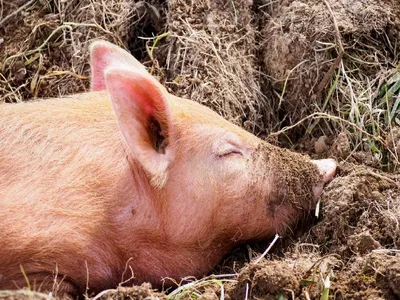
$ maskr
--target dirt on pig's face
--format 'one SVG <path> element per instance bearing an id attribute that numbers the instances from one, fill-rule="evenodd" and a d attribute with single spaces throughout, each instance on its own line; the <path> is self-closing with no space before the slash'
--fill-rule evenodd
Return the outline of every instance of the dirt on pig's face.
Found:
<path id="1" fill-rule="evenodd" d="M 167 193 L 166 215 L 176 216 L 169 227 L 177 238 L 201 240 L 203 236 L 216 238 L 227 237 L 231 242 L 236 243 L 268 237 L 294 223 L 300 217 L 314 207 L 316 199 L 315 187 L 321 184 L 322 178 L 316 166 L 307 157 L 271 145 L 225 120 L 207 108 L 191 101 L 175 98 L 171 100 L 173 115 L 173 138 L 177 151 L 168 173 L 165 189 Z"/>
<path id="2" fill-rule="evenodd" d="M 270 226 L 277 232 L 282 231 L 314 208 L 320 192 L 317 189 L 323 185 L 323 178 L 318 169 L 308 157 L 299 154 L 286 149 L 279 148 L 263 142 L 256 149 L 252 163 L 254 167 L 254 172 L 253 177 L 258 178 L 256 185 L 254 189 L 256 192 L 258 186 L 266 185 L 269 194 L 263 198 L 265 202 L 265 212 L 271 221 Z M 264 179 L 259 173 L 266 171 Z M 261 178 L 264 182 L 258 180 Z"/>

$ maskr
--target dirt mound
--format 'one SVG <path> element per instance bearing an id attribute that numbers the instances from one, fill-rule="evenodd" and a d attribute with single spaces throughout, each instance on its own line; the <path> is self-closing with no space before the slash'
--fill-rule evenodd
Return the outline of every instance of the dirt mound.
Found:
<path id="1" fill-rule="evenodd" d="M 334 295 L 335 299 L 395 299 L 398 294 L 398 289 L 396 285 L 398 282 L 399 256 L 395 255 L 376 253 L 372 253 L 364 257 L 360 257 L 351 264 L 345 264 L 334 256 L 319 257 L 311 253 L 307 255 L 293 255 L 292 257 L 256 265 L 251 264 L 243 269 L 238 277 L 238 281 L 227 287 L 225 297 L 229 299 L 281 299 L 321 299 L 323 294 Z"/>
<path id="2" fill-rule="evenodd" d="M 333 180 L 327 188 L 321 200 L 323 204 L 323 220 L 311 229 L 311 234 L 308 238 L 323 248 L 325 253 L 338 253 L 344 258 L 350 257 L 355 253 L 367 253 L 374 249 L 383 248 L 398 248 L 400 244 L 400 228 L 398 222 L 400 218 L 400 192 L 399 183 L 400 177 L 379 172 L 373 169 L 358 166 L 350 168 L 343 166 L 341 176 Z"/>
<path id="3" fill-rule="evenodd" d="M 379 90 L 383 74 L 395 67 L 398 61 L 398 29 L 400 25 L 400 6 L 397 1 L 358 0 L 354 1 L 292 1 L 280 1 L 267 10 L 272 17 L 266 21 L 263 30 L 264 41 L 263 56 L 267 74 L 271 76 L 273 87 L 280 97 L 280 108 L 283 109 L 290 125 L 314 111 L 325 111 L 337 108 L 339 104 L 343 105 L 358 104 L 351 102 L 357 100 L 370 84 Z M 332 101 L 324 97 L 331 87 L 340 95 L 331 95 Z M 356 76 L 363 76 L 358 78 L 358 83 L 354 80 Z"/>
<path id="4" fill-rule="evenodd" d="M 325 135 L 334 136 L 344 131 L 350 139 L 352 148 L 351 156 L 357 151 L 369 152 L 372 156 L 376 156 L 379 164 L 393 167 L 398 164 L 398 153 L 391 150 L 385 140 L 392 127 L 400 124 L 400 120 L 395 118 L 400 112 L 397 100 L 399 92 L 397 85 L 393 82 L 398 82 L 400 7 L 398 1 L 359 0 L 353 1 L 282 1 L 268 6 L 267 12 L 271 17 L 266 19 L 262 28 L 264 41 L 261 45 L 265 72 L 271 80 L 272 90 L 269 94 L 277 105 L 281 116 L 282 126 L 300 123 L 287 133 L 292 142 L 305 133 L 316 138 Z"/>
<path id="5" fill-rule="evenodd" d="M 193 2 L 189 5 L 187 1 L 173 0 L 169 2 L 168 24 L 171 35 L 166 63 L 168 81 L 174 83 L 169 85 L 175 94 L 200 102 L 210 107 L 235 124 L 243 126 L 248 130 L 254 133 L 265 133 L 270 127 L 270 105 L 261 92 L 256 55 L 256 31 L 252 23 L 253 5 L 252 1 L 201 1 Z"/>
<path id="6" fill-rule="evenodd" d="M 281 295 L 285 297 L 290 297 L 293 293 L 295 295 L 299 294 L 300 288 L 300 280 L 299 280 L 301 272 L 295 267 L 293 265 L 285 264 L 280 261 L 268 262 L 270 261 L 257 264 L 252 264 L 242 269 L 238 277 L 238 281 L 227 288 L 228 299 L 240 299 L 260 297 L 264 299 L 276 299 L 277 296 Z"/>

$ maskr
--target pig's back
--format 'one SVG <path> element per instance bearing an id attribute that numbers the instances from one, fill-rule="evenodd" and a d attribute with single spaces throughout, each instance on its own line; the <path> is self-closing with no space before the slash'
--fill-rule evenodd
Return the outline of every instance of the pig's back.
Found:
<path id="1" fill-rule="evenodd" d="M 42 185 L 47 190 L 50 185 L 55 189 L 61 189 L 83 182 L 87 185 L 96 180 L 105 180 L 104 176 L 115 169 L 122 167 L 114 164 L 121 161 L 124 151 L 116 119 L 106 95 L 102 93 L 89 93 L 78 95 L 73 98 L 51 99 L 35 102 L 16 104 L 4 104 L 0 106 L 0 194 L 2 199 L 11 192 L 21 192 L 20 190 L 12 191 L 11 186 L 26 186 L 26 189 L 35 190 L 40 189 Z"/>
<path id="2" fill-rule="evenodd" d="M 2 269 L 7 270 L 13 262 L 25 263 L 26 272 L 35 272 L 35 264 L 30 264 L 46 254 L 47 258 L 62 256 L 63 251 L 78 251 L 78 255 L 81 260 L 60 262 L 68 269 L 75 269 L 74 264 L 82 266 L 85 260 L 100 263 L 106 259 L 96 252 L 96 242 L 109 256 L 112 247 L 113 227 L 109 216 L 112 207 L 119 204 L 113 202 L 125 192 L 123 178 L 129 170 L 117 122 L 106 93 L 88 93 L 70 98 L 45 100 L 37 102 L 0 105 L 0 213 L 0 275 L 7 277 L 13 274 L 1 274 Z M 112 270 L 97 269 L 101 271 L 111 274 Z M 102 240 L 105 235 L 110 240 Z"/>

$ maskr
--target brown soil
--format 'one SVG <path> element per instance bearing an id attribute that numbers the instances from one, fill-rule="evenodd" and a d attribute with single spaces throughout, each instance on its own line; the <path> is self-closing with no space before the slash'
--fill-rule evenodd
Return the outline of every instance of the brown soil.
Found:
<path id="1" fill-rule="evenodd" d="M 212 276 L 170 295 L 174 299 L 246 299 L 321 299 L 326 279 L 330 279 L 329 299 L 400 299 L 400 191 L 398 163 L 400 144 L 399 97 L 400 76 L 398 68 L 400 60 L 400 2 L 396 0 L 288 0 L 280 1 L 246 0 L 189 1 L 179 0 L 160 1 L 116 0 L 31 1 L 0 1 L 0 101 L 17 102 L 39 97 L 57 96 L 89 90 L 88 44 L 95 39 L 102 38 L 127 48 L 173 93 L 207 105 L 231 121 L 272 142 L 307 153 L 315 158 L 334 157 L 341 163 L 337 176 L 326 188 L 321 198 L 321 207 L 318 219 L 310 215 L 289 235 L 279 240 L 262 262 L 255 263 L 255 252 L 262 252 L 271 241 L 239 248 L 215 269 Z M 104 292 L 101 299 L 162 299 L 167 297 L 165 293 L 158 293 L 145 285 Z M 48 295 L 17 292 L 0 291 L 0 299 L 50 299 Z M 29 4 L 19 13 L 5 19 L 24 4 Z M 238 276 L 221 276 L 228 273 Z"/>
<path id="2" fill-rule="evenodd" d="M 120 287 L 114 290 L 108 290 L 98 295 L 100 300 L 110 299 L 111 300 L 123 299 L 130 300 L 147 300 L 166 299 L 165 294 L 157 292 L 152 289 L 150 284 L 145 283 L 140 286 L 126 287 Z"/>
<path id="3" fill-rule="evenodd" d="M 273 88 L 282 95 L 281 107 L 291 124 L 306 116 L 310 113 L 321 108 L 324 97 L 321 97 L 328 84 L 324 78 L 341 51 L 340 43 L 345 51 L 343 58 L 345 64 L 353 64 L 353 68 L 358 68 L 359 73 L 373 81 L 381 74 L 397 65 L 398 55 L 396 47 L 398 43 L 398 29 L 400 25 L 400 6 L 397 0 L 389 0 L 337 1 L 331 0 L 327 1 L 334 14 L 329 13 L 328 5 L 324 1 L 312 0 L 310 1 L 282 1 L 278 4 L 267 9 L 272 18 L 267 19 L 263 28 L 263 34 L 266 38 L 262 47 L 266 71 L 272 80 Z M 338 37 L 335 31 L 334 20 L 340 32 Z M 369 50 L 375 50 L 376 56 L 371 56 Z M 361 83 L 365 85 L 364 79 Z"/>

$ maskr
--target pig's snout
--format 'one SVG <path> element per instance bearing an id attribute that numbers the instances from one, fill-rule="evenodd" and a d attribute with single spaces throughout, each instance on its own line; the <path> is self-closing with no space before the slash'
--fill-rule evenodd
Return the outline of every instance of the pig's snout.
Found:
<path id="1" fill-rule="evenodd" d="M 332 180 L 336 172 L 337 164 L 334 159 L 322 159 L 320 160 L 314 160 L 312 161 L 314 165 L 316 165 L 319 171 L 322 176 L 322 180 L 314 189 L 314 194 L 315 198 L 318 198 L 321 194 L 325 183 L 327 183 Z"/>

